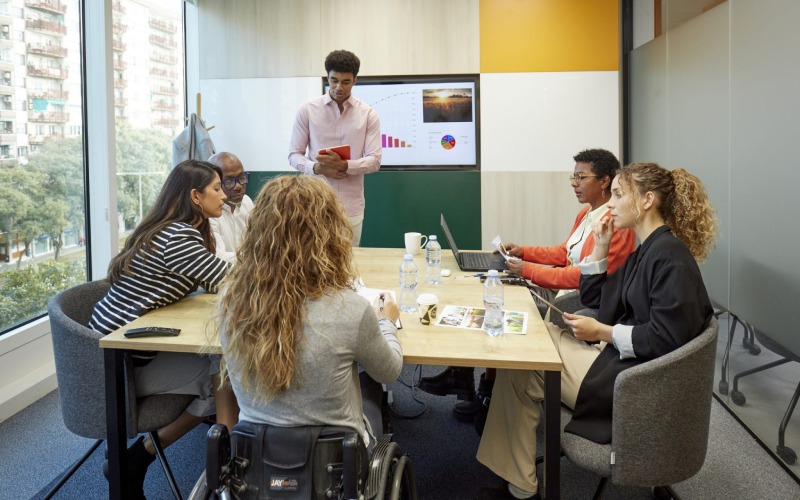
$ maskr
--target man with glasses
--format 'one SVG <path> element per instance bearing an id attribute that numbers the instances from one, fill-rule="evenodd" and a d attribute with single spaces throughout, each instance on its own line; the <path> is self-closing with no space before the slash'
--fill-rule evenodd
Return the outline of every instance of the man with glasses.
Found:
<path id="1" fill-rule="evenodd" d="M 228 152 L 220 152 L 211 156 L 207 161 L 221 168 L 223 174 L 222 181 L 223 191 L 227 197 L 222 214 L 219 218 L 209 218 L 216 245 L 216 255 L 222 259 L 231 262 L 235 259 L 235 252 L 243 237 L 249 215 L 254 206 L 253 201 L 245 193 L 249 178 L 249 172 L 245 172 L 242 162 L 233 154 Z"/>

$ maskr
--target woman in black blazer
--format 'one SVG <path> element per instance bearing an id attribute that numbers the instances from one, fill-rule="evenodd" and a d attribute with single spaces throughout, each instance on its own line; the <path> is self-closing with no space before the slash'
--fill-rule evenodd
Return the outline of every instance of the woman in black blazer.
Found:
<path id="1" fill-rule="evenodd" d="M 562 384 L 562 401 L 575 411 L 565 430 L 599 443 L 610 443 L 614 381 L 621 371 L 671 352 L 701 334 L 707 326 L 713 313 L 697 262 L 709 255 L 716 235 L 715 215 L 702 185 L 696 177 L 681 169 L 670 171 L 652 163 L 638 163 L 620 169 L 611 186 L 610 216 L 605 216 L 593 225 L 595 246 L 591 255 L 578 265 L 581 269 L 580 289 L 581 301 L 586 307 L 599 309 L 598 318 L 566 314 L 565 321 L 573 331 L 562 331 L 550 323 L 548 328 L 563 361 Z M 539 402 L 543 394 L 543 378 L 537 372 L 508 371 L 496 383 L 485 431 L 478 452 L 478 460 L 509 482 L 508 490 L 480 489 L 477 499 L 536 498 L 538 486 L 535 471 L 535 441 L 519 437 L 528 433 L 531 437 L 539 420 Z M 641 244 L 618 270 L 610 275 L 606 271 L 609 244 L 615 229 L 633 228 Z M 595 347 L 598 342 L 608 344 L 601 350 Z"/>
<path id="2" fill-rule="evenodd" d="M 650 162 L 623 167 L 612 185 L 612 199 L 609 203 L 611 216 L 600 220 L 593 227 L 596 246 L 583 268 L 580 286 L 581 301 L 585 306 L 599 310 L 598 319 L 569 315 L 565 319 L 577 338 L 587 341 L 606 341 L 615 349 L 604 349 L 587 373 L 579 390 L 573 419 L 566 430 L 600 443 L 610 442 L 613 387 L 617 374 L 625 369 L 669 353 L 687 343 L 705 330 L 713 312 L 697 263 L 709 254 L 716 234 L 714 212 L 698 179 L 681 168 L 670 171 Z M 603 271 L 601 263 L 607 258 L 608 244 L 614 229 L 633 227 L 641 244 L 616 273 L 609 275 Z"/>

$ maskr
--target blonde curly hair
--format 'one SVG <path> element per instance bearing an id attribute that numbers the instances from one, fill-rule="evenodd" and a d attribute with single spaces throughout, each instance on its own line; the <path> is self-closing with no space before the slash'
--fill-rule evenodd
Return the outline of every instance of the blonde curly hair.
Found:
<path id="1" fill-rule="evenodd" d="M 631 190 L 637 207 L 642 196 L 648 192 L 653 192 L 659 200 L 657 207 L 660 214 L 677 238 L 686 244 L 695 259 L 701 262 L 706 259 L 713 249 L 717 233 L 716 211 L 711 204 L 701 181 L 695 176 L 682 169 L 668 170 L 655 163 L 632 163 L 619 170 L 617 175 L 620 183 L 636 188 Z"/>
<path id="2" fill-rule="evenodd" d="M 260 192 L 250 215 L 245 236 L 236 254 L 237 261 L 223 282 L 224 291 L 219 295 L 219 333 L 228 338 L 224 358 L 234 361 L 243 389 L 267 399 L 290 388 L 298 368 L 296 363 L 303 332 L 306 301 L 330 292 L 352 287 L 358 275 L 353 263 L 351 225 L 334 191 L 321 179 L 309 176 L 279 176 L 267 183 Z M 228 369 L 223 362 L 221 376 L 224 381 Z"/>

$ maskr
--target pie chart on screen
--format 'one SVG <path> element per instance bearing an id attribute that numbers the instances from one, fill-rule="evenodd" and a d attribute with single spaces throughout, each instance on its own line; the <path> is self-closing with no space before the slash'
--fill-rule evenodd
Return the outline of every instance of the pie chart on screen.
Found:
<path id="1" fill-rule="evenodd" d="M 452 149 L 456 146 L 456 142 L 455 138 L 451 135 L 446 135 L 442 137 L 441 142 L 441 146 L 445 149 Z"/>

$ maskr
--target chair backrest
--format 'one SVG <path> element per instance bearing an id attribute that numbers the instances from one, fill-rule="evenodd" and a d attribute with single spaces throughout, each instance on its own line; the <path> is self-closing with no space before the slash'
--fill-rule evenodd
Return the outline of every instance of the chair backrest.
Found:
<path id="1" fill-rule="evenodd" d="M 95 439 L 104 439 L 106 435 L 104 365 L 103 354 L 98 344 L 103 335 L 87 327 L 95 304 L 104 297 L 109 288 L 108 282 L 104 280 L 81 284 L 58 293 L 48 303 L 48 309 L 62 415 L 66 427 L 72 432 L 83 437 Z"/>
<path id="2" fill-rule="evenodd" d="M 612 448 L 615 455 L 615 463 L 612 467 L 612 479 L 615 484 L 651 486 L 667 485 L 682 481 L 694 475 L 703 464 L 707 450 L 718 327 L 717 319 L 712 317 L 706 330 L 687 344 L 669 354 L 628 369 L 618 375 L 615 385 L 613 413 Z"/>
<path id="3" fill-rule="evenodd" d="M 233 498 L 240 499 L 273 498 L 314 499 L 341 498 L 358 498 L 359 489 L 363 493 L 368 473 L 369 463 L 366 447 L 358 432 L 348 428 L 327 426 L 317 427 L 282 427 L 239 421 L 230 433 L 230 444 L 224 443 L 228 438 L 225 430 L 212 428 L 209 432 L 209 448 L 207 458 L 207 476 L 210 485 L 220 486 L 216 470 L 226 461 L 223 455 L 230 451 L 231 460 L 226 472 L 230 476 L 222 482 L 228 483 Z"/>

